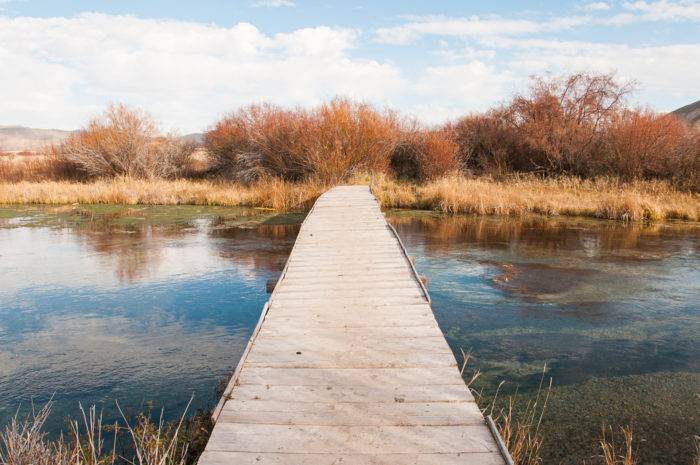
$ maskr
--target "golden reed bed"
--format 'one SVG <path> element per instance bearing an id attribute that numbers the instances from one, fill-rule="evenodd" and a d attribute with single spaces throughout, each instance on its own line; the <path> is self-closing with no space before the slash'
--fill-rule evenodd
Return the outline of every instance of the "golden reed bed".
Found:
<path id="1" fill-rule="evenodd" d="M 385 176 L 358 175 L 352 178 L 349 184 L 370 183 L 383 208 L 401 208 L 434 210 L 443 212 L 501 216 L 518 216 L 528 214 L 579 216 L 632 221 L 677 219 L 695 221 L 700 221 L 700 195 L 678 191 L 661 181 L 642 181 L 623 183 L 613 179 L 581 180 L 577 178 L 546 179 L 527 177 L 494 180 L 486 178 L 468 178 L 457 175 L 447 176 L 424 184 L 402 183 Z M 319 182 L 292 183 L 274 179 L 260 182 L 250 187 L 228 182 L 197 180 L 138 180 L 125 177 L 87 183 L 56 181 L 0 183 L 0 204 L 153 204 L 173 205 L 182 204 L 261 207 L 282 211 L 302 211 L 309 208 L 317 196 L 331 186 Z"/>

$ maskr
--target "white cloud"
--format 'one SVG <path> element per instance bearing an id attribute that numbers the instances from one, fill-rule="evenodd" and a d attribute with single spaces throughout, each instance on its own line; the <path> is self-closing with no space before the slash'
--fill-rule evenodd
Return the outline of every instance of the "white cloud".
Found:
<path id="1" fill-rule="evenodd" d="M 269 8 L 290 7 L 295 6 L 294 2 L 290 0 L 261 0 L 254 2 L 251 6 L 255 8 Z"/>
<path id="2" fill-rule="evenodd" d="M 581 8 L 587 11 L 607 11 L 611 9 L 610 5 L 608 3 L 604 2 L 593 2 L 586 4 Z"/>
<path id="3" fill-rule="evenodd" d="M 585 17 L 562 17 L 540 22 L 527 20 L 492 17 L 487 18 L 475 16 L 464 18 L 453 18 L 441 16 L 420 16 L 411 18 L 409 22 L 398 26 L 381 28 L 376 31 L 376 38 L 379 42 L 391 44 L 407 44 L 428 35 L 462 37 L 505 36 L 516 36 L 569 29 L 585 22 Z"/>
<path id="4" fill-rule="evenodd" d="M 638 101 L 643 102 L 677 100 L 683 102 L 697 99 L 697 77 L 700 73 L 700 43 L 659 46 L 639 47 L 624 44 L 545 40 L 541 39 L 515 39 L 501 38 L 489 41 L 483 45 L 506 48 L 512 56 L 508 63 L 509 69 L 516 75 L 523 76 L 535 74 L 575 72 L 606 72 L 615 71 L 621 79 L 638 81 L 639 86 Z"/>
<path id="5" fill-rule="evenodd" d="M 683 0 L 675 2 L 664 0 L 654 2 L 638 1 L 625 3 L 624 8 L 641 14 L 641 19 L 653 21 L 700 20 L 700 2 L 693 0 Z"/>
<path id="6" fill-rule="evenodd" d="M 412 88 L 417 98 L 406 107 L 406 111 L 428 123 L 440 123 L 448 119 L 454 119 L 470 112 L 483 111 L 496 104 L 512 93 L 515 87 L 517 80 L 509 70 L 503 70 L 479 60 L 472 60 L 467 63 L 429 67 L 416 81 Z"/>
<path id="7" fill-rule="evenodd" d="M 440 16 L 405 18 L 406 24 L 378 30 L 373 38 L 386 42 L 407 43 L 429 34 L 439 39 L 436 51 L 418 48 L 404 69 L 396 62 L 374 59 L 361 30 L 320 26 L 274 34 L 264 33 L 248 22 L 229 27 L 175 20 L 161 20 L 87 13 L 71 18 L 0 17 L 0 63 L 10 63 L 0 75 L 0 123 L 71 129 L 79 126 L 111 102 L 122 102 L 149 110 L 167 129 L 179 129 L 183 132 L 203 130 L 226 112 L 251 103 L 265 101 L 286 105 L 312 106 L 335 95 L 344 95 L 407 111 L 429 122 L 439 122 L 471 111 L 482 110 L 526 88 L 529 75 L 550 72 L 619 70 L 621 76 L 637 79 L 641 85 L 640 100 L 655 103 L 698 99 L 696 78 L 700 73 L 700 43 L 646 47 L 633 45 L 554 40 L 552 32 L 564 31 L 620 16 L 577 16 L 554 18 L 542 22 L 494 17 L 451 18 Z M 681 11 L 693 19 L 694 2 L 625 3 L 625 13 L 636 21 L 677 20 Z"/>
<path id="8" fill-rule="evenodd" d="M 577 27 L 597 24 L 608 25 L 623 25 L 643 22 L 666 21 L 700 21 L 700 0 L 682 0 L 678 1 L 660 0 L 655 2 L 638 1 L 624 3 L 625 12 L 605 16 L 583 15 L 575 15 L 547 18 L 539 21 L 523 19 L 514 19 L 491 16 L 487 17 L 473 16 L 469 17 L 421 16 L 408 17 L 405 23 L 396 26 L 380 28 L 376 30 L 376 40 L 382 43 L 401 45 L 409 44 L 425 36 L 471 38 L 534 35 L 550 32 L 566 31 Z M 581 9 L 591 12 L 599 12 L 612 10 L 610 4 L 605 2 L 592 2 L 582 6 Z"/>
<path id="9" fill-rule="evenodd" d="M 18 123 L 63 128 L 75 128 L 110 102 L 121 102 L 146 108 L 168 128 L 179 128 L 185 131 L 200 130 L 224 113 L 251 102 L 268 101 L 288 105 L 317 103 L 337 93 L 381 102 L 400 92 L 404 85 L 400 71 L 396 66 L 369 59 L 351 57 L 347 51 L 356 45 L 357 31 L 320 26 L 272 35 L 264 34 L 251 24 L 241 23 L 229 28 L 185 21 L 141 19 L 133 17 L 96 14 L 83 14 L 73 18 L 0 18 L 0 62 L 8 64 L 0 75 L 0 123 Z"/>
<path id="10" fill-rule="evenodd" d="M 653 22 L 681 22 L 685 21 L 690 22 L 696 22 L 700 21 L 700 2 L 692 0 L 684 0 L 673 2 L 665 0 L 653 2 L 638 1 L 632 2 L 627 2 L 623 4 L 624 12 L 615 14 L 607 17 L 596 18 L 594 23 L 608 25 L 621 26 L 638 23 Z"/>

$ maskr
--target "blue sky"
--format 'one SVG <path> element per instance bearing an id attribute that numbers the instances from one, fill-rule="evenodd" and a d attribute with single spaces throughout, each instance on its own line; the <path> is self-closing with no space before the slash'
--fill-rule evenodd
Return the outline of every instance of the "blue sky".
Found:
<path id="1" fill-rule="evenodd" d="M 122 102 L 149 110 L 166 130 L 185 132 L 204 130 L 223 114 L 250 103 L 266 101 L 283 105 L 311 106 L 339 94 L 398 109 L 429 124 L 436 124 L 473 112 L 482 111 L 528 88 L 529 76 L 584 71 L 605 72 L 616 71 L 621 80 L 635 79 L 638 89 L 630 103 L 666 111 L 700 99 L 700 1 L 689 0 L 570 2 L 456 2 L 383 1 L 340 2 L 301 0 L 199 1 L 122 1 L 0 0 L 0 60 L 4 65 L 0 78 L 0 124 L 19 124 L 37 127 L 76 128 L 111 102 Z"/>

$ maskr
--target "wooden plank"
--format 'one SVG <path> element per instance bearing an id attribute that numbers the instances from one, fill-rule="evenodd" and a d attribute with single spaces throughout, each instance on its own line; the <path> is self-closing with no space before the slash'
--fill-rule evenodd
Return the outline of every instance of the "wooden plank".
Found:
<path id="1" fill-rule="evenodd" d="M 245 452 L 310 454 L 323 453 L 341 454 L 346 453 L 447 453 L 498 452 L 497 447 L 486 425 L 432 426 L 318 426 L 296 425 L 266 425 L 217 422 L 207 445 L 208 450 Z"/>
<path id="2" fill-rule="evenodd" d="M 424 325 L 422 326 L 408 326 L 395 328 L 392 334 L 386 334 L 387 330 L 381 327 L 375 328 L 350 328 L 336 329 L 330 328 L 325 330 L 323 337 L 329 338 L 335 340 L 348 340 L 355 341 L 359 343 L 370 343 L 380 338 L 391 340 L 396 339 L 430 337 L 443 338 L 442 334 L 439 329 L 432 325 Z M 319 331 L 307 328 L 295 326 L 286 326 L 273 329 L 267 324 L 261 331 L 259 337 L 291 337 L 297 339 L 314 337 Z"/>
<path id="3" fill-rule="evenodd" d="M 200 459 L 199 464 L 222 465 L 340 465 L 344 464 L 353 465 L 393 465 L 397 464 L 406 465 L 503 465 L 503 460 L 499 454 L 494 452 L 462 454 L 367 454 L 358 453 L 352 454 L 331 454 L 327 453 L 315 454 L 254 453 L 246 452 L 233 452 L 211 451 L 206 450 Z"/>
<path id="4" fill-rule="evenodd" d="M 475 402 L 465 402 L 412 403 L 402 402 L 308 402 L 304 403 L 275 401 L 230 399 L 226 404 L 218 421 L 230 423 L 323 426 L 408 426 L 483 425 L 483 417 Z"/>
<path id="5" fill-rule="evenodd" d="M 449 403 L 462 401 L 467 402 L 474 402 L 473 396 L 469 391 L 464 389 L 464 385 L 460 380 L 459 384 L 435 385 L 386 386 L 378 390 L 375 386 L 316 385 L 277 385 L 243 384 L 238 386 L 232 394 L 232 399 L 241 400 L 264 400 L 301 403 L 350 402 L 410 402 L 427 403 L 444 402 Z"/>
<path id="6" fill-rule="evenodd" d="M 424 386 L 453 385 L 463 382 L 457 370 L 451 367 L 443 366 L 436 367 L 404 368 L 340 368 L 320 369 L 308 368 L 304 369 L 251 367 L 242 371 L 239 381 L 239 385 L 250 384 L 288 386 L 335 386 L 374 387 L 379 391 L 398 386 Z"/>
<path id="7" fill-rule="evenodd" d="M 453 353 L 437 325 L 426 293 L 394 230 L 388 225 L 367 186 L 336 187 L 320 197 L 303 223 L 285 269 L 267 305 L 267 311 L 222 401 L 218 420 L 199 465 L 263 463 L 285 465 L 306 464 L 467 464 L 504 465 L 498 446 L 459 373 Z"/>

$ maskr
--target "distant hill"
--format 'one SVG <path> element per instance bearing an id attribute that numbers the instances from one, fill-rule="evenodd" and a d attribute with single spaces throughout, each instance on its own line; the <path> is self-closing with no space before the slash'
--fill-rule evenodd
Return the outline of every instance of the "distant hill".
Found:
<path id="1" fill-rule="evenodd" d="M 193 143 L 199 146 L 203 144 L 204 137 L 204 133 L 192 133 L 180 137 L 182 138 L 182 139 Z"/>
<path id="2" fill-rule="evenodd" d="M 59 130 L 55 129 L 43 129 L 31 128 L 20 126 L 4 126 L 0 125 L 0 152 L 11 152 L 36 151 L 49 144 L 59 143 L 74 131 Z M 203 143 L 203 139 L 204 135 L 201 133 L 193 133 L 182 136 L 182 139 L 193 142 L 200 147 Z"/>
<path id="3" fill-rule="evenodd" d="M 50 129 L 38 129 L 19 126 L 0 126 L 0 152 L 10 152 L 35 151 L 48 144 L 54 143 L 58 143 L 65 139 L 71 132 L 62 130 Z"/>
<path id="4" fill-rule="evenodd" d="M 685 120 L 696 128 L 700 128 L 700 100 L 675 110 L 671 113 Z"/>

